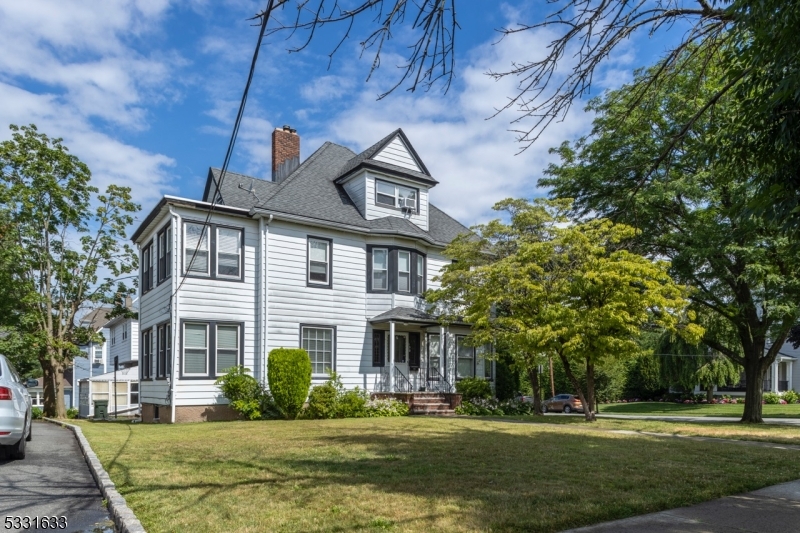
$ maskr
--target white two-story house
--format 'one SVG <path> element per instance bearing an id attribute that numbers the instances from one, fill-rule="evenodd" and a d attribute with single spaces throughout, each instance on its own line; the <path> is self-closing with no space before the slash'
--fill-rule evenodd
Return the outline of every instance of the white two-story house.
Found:
<path id="1" fill-rule="evenodd" d="M 483 358 L 487 349 L 468 346 L 464 339 L 470 329 L 464 324 L 440 325 L 421 297 L 425 290 L 437 287 L 433 279 L 449 261 L 442 253 L 446 245 L 468 229 L 429 202 L 429 190 L 437 184 L 401 129 L 396 130 L 360 154 L 328 141 L 300 164 L 299 135 L 286 126 L 272 132 L 273 180 L 264 180 L 228 172 L 221 182 L 219 170 L 210 169 L 202 201 L 165 196 L 141 223 L 132 238 L 141 251 L 140 342 L 140 397 L 143 421 L 172 422 L 221 419 L 234 417 L 214 381 L 235 364 L 245 365 L 257 379 L 265 382 L 269 351 L 281 347 L 301 347 L 308 352 L 313 367 L 312 385 L 324 382 L 331 370 L 339 373 L 345 386 L 386 393 L 451 392 L 455 381 L 472 375 L 493 379 L 493 363 Z"/>

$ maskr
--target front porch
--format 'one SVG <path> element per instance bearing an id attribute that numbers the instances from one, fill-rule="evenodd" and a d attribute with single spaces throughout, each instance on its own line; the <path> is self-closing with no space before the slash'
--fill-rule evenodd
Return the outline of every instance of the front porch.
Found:
<path id="1" fill-rule="evenodd" d="M 383 392 L 371 393 L 371 399 L 393 399 L 402 401 L 408 405 L 412 415 L 453 415 L 455 408 L 461 405 L 462 397 L 460 393 L 416 392 L 399 392 L 393 393 Z"/>
<path id="2" fill-rule="evenodd" d="M 494 381 L 494 362 L 486 357 L 491 353 L 491 346 L 472 347 L 463 342 L 469 333 L 469 325 L 462 323 L 453 323 L 446 327 L 441 325 L 434 316 L 414 308 L 396 307 L 369 320 L 373 327 L 372 348 L 373 367 L 380 368 L 371 387 L 375 393 L 405 394 L 434 393 L 448 395 L 455 393 L 455 384 L 458 379 L 475 376 Z"/>

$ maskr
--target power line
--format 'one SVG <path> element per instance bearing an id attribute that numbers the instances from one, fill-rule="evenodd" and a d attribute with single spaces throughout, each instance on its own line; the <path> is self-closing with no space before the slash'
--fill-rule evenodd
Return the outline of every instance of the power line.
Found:
<path id="1" fill-rule="evenodd" d="M 178 286 L 172 294 L 169 301 L 170 306 L 173 299 L 184 283 L 196 259 L 201 243 L 206 235 L 210 220 L 217 203 L 230 161 L 238 134 L 247 100 L 262 42 L 275 0 L 269 0 L 265 11 L 249 20 L 261 18 L 261 26 L 256 46 L 254 52 L 248 76 L 234 124 L 233 129 L 220 174 L 219 181 L 215 181 L 216 189 L 198 240 L 190 261 L 185 271 L 181 276 L 181 280 Z M 210 246 L 209 249 L 209 256 L 207 260 L 210 267 Z M 175 238 L 175 231 L 172 236 Z"/>

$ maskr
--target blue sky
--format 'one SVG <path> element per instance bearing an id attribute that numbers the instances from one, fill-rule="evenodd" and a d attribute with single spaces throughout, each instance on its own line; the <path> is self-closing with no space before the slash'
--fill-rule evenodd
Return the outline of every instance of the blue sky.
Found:
<path id="1" fill-rule="evenodd" d="M 258 32 L 248 19 L 263 8 L 267 1 L 231 0 L 123 0 L 102 3 L 73 0 L 0 1 L 0 139 L 11 137 L 6 125 L 34 123 L 48 135 L 63 137 L 67 146 L 91 167 L 97 186 L 113 183 L 128 185 L 143 208 L 141 219 L 164 193 L 199 199 L 209 166 L 221 166 Z M 400 30 L 385 52 L 378 73 L 365 84 L 372 56 L 359 59 L 358 34 L 344 44 L 328 70 L 328 56 L 340 28 L 321 34 L 307 50 L 292 55 L 285 51 L 292 43 L 274 35 L 264 43 L 231 170 L 269 179 L 271 130 L 287 123 L 301 134 L 301 160 L 327 140 L 361 151 L 397 127 L 403 128 L 439 184 L 431 193 L 433 203 L 468 225 L 489 219 L 493 202 L 509 196 L 530 198 L 544 194 L 535 183 L 549 160 L 548 149 L 587 132 L 591 119 L 578 104 L 563 121 L 550 126 L 539 142 L 521 155 L 509 122 L 518 116 L 511 110 L 487 121 L 514 91 L 515 80 L 492 81 L 484 72 L 508 69 L 512 62 L 535 58 L 544 51 L 551 38 L 545 31 L 523 33 L 499 42 L 495 28 L 539 20 L 551 8 L 543 1 L 482 2 L 465 0 L 460 5 L 456 81 L 446 96 L 439 86 L 428 92 L 409 93 L 401 89 L 380 102 L 375 97 L 396 79 L 407 35 Z M 663 40 L 642 35 L 617 50 L 598 74 L 593 96 L 629 80 L 634 67 L 648 64 L 666 47 Z"/>

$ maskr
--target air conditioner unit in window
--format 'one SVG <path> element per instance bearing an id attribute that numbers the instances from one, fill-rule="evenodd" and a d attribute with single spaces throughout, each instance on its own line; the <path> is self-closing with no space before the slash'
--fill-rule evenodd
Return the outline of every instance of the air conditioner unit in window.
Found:
<path id="1" fill-rule="evenodd" d="M 401 207 L 401 211 L 405 214 L 412 214 L 415 209 L 415 201 L 410 199 L 402 199 L 401 202 L 402 203 Z"/>

